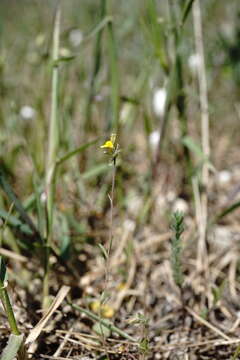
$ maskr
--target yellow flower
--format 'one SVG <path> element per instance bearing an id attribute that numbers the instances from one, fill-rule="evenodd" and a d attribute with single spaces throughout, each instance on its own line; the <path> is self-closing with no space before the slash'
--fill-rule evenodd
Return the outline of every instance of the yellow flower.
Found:
<path id="1" fill-rule="evenodd" d="M 114 149 L 114 145 L 112 141 L 110 140 L 106 141 L 101 147 L 101 148 Z"/>
<path id="2" fill-rule="evenodd" d="M 116 134 L 111 134 L 111 135 L 110 139 L 105 142 L 101 147 L 102 148 L 106 150 L 107 152 L 112 153 L 115 151 L 115 146 Z"/>

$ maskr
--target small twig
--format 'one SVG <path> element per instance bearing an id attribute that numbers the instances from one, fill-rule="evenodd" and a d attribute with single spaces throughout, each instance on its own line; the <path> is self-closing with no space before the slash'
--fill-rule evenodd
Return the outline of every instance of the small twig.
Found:
<path id="1" fill-rule="evenodd" d="M 201 323 L 226 340 L 231 341 L 232 339 L 226 335 L 220 330 L 214 326 L 206 320 L 204 319 L 187 306 L 185 306 L 185 308 L 197 321 Z"/>
<path id="2" fill-rule="evenodd" d="M 53 356 L 54 358 L 58 358 L 61 354 L 64 348 L 64 347 L 66 344 L 71 335 L 71 332 L 73 328 L 73 326 L 72 326 L 67 333 L 66 333 L 62 342 L 60 342 L 60 344 L 58 348 L 55 352 Z"/>

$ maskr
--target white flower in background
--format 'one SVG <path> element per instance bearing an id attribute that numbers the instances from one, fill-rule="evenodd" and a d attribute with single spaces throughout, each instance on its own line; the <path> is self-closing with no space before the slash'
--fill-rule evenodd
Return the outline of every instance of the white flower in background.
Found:
<path id="1" fill-rule="evenodd" d="M 187 213 L 189 208 L 187 203 L 184 199 L 180 198 L 179 198 L 177 199 L 176 199 L 173 205 L 173 212 L 179 211 L 180 212 Z"/>
<path id="2" fill-rule="evenodd" d="M 127 219 L 126 219 L 123 224 L 124 229 L 125 229 L 130 232 L 133 232 L 135 230 L 136 224 L 133 220 Z"/>
<path id="3" fill-rule="evenodd" d="M 225 184 L 229 183 L 232 177 L 232 173 L 230 171 L 226 170 L 224 170 L 220 171 L 217 175 L 217 179 L 219 184 Z"/>
<path id="4" fill-rule="evenodd" d="M 160 138 L 160 134 L 159 131 L 152 131 L 154 132 L 150 133 L 149 138 L 149 143 L 153 151 L 154 150 L 157 148 Z"/>
<path id="5" fill-rule="evenodd" d="M 42 204 L 46 203 L 47 197 L 47 195 L 45 191 L 43 191 L 40 196 L 40 200 L 42 203 Z"/>
<path id="6" fill-rule="evenodd" d="M 131 117 L 131 113 L 133 109 L 133 105 L 130 103 L 125 103 L 122 107 L 120 114 L 120 121 L 123 125 L 127 123 Z"/>
<path id="7" fill-rule="evenodd" d="M 200 55 L 196 53 L 195 53 L 191 55 L 190 55 L 188 59 L 188 65 L 190 69 L 193 74 L 196 74 L 197 71 L 200 66 L 201 60 Z"/>
<path id="8" fill-rule="evenodd" d="M 25 105 L 21 107 L 20 111 L 20 115 L 23 119 L 30 120 L 34 118 L 36 114 L 36 113 L 35 109 L 30 106 L 26 105 Z"/>
<path id="9" fill-rule="evenodd" d="M 171 190 L 167 192 L 166 197 L 168 202 L 172 203 L 176 198 L 176 193 L 173 191 Z"/>
<path id="10" fill-rule="evenodd" d="M 76 47 L 80 45 L 83 39 L 83 35 L 81 31 L 78 29 L 75 29 L 71 30 L 69 34 L 69 38 L 70 44 L 74 47 Z"/>
<path id="11" fill-rule="evenodd" d="M 65 47 L 61 48 L 60 47 L 59 53 L 62 58 L 66 58 L 71 57 L 72 53 L 71 52 L 68 48 L 63 48 Z"/>
<path id="12" fill-rule="evenodd" d="M 164 88 L 159 88 L 157 89 L 156 89 L 153 95 L 153 109 L 155 114 L 160 117 L 164 115 L 166 102 L 167 94 L 166 89 Z"/>

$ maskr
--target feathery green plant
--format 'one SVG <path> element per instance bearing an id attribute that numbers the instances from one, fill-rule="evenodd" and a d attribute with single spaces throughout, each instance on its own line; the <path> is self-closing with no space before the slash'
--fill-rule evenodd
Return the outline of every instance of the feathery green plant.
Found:
<path id="1" fill-rule="evenodd" d="M 184 230 L 184 216 L 182 212 L 177 211 L 173 215 L 172 221 L 171 228 L 173 231 L 173 236 L 171 240 L 171 263 L 173 275 L 174 280 L 177 286 L 181 289 L 183 284 L 183 276 L 181 262 L 182 237 L 181 239 L 181 237 Z"/>

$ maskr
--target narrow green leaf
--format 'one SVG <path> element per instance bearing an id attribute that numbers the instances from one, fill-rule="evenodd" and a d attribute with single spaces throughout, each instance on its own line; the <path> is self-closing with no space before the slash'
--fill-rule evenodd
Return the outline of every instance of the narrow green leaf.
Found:
<path id="1" fill-rule="evenodd" d="M 186 21 L 188 16 L 193 4 L 194 0 L 186 0 L 186 2 L 185 2 L 183 11 L 182 16 L 181 25 L 183 26 L 185 22 Z"/>
<path id="2" fill-rule="evenodd" d="M 59 159 L 57 161 L 57 166 L 68 160 L 70 158 L 85 150 L 89 147 L 96 143 L 99 139 L 99 138 L 96 139 L 91 141 L 85 144 L 84 144 L 77 148 L 72 151 L 71 151 L 63 156 Z"/>
<path id="3" fill-rule="evenodd" d="M 2 256 L 0 256 L 0 286 L 3 286 L 5 281 L 6 281 L 7 275 L 6 268 L 4 260 Z"/>
<path id="4" fill-rule="evenodd" d="M 70 306 L 75 309 L 83 313 L 88 317 L 93 320 L 99 322 L 106 327 L 111 331 L 115 333 L 116 333 L 124 338 L 133 342 L 136 343 L 136 341 L 133 337 L 129 335 L 125 332 L 118 328 L 109 321 L 101 318 L 92 312 L 77 305 L 70 303 L 69 304 Z"/>
<path id="5" fill-rule="evenodd" d="M 236 202 L 223 211 L 216 217 L 216 221 L 218 221 L 227 215 L 234 211 L 239 207 L 240 207 L 240 201 L 238 201 Z"/>
<path id="6" fill-rule="evenodd" d="M 35 226 L 31 219 L 26 212 L 22 204 L 14 192 L 11 186 L 6 179 L 2 171 L 0 171 L 0 185 L 8 197 L 10 201 L 14 203 L 15 207 L 19 213 L 23 221 L 32 229 L 34 233 L 38 234 L 38 231 Z"/>
<path id="7" fill-rule="evenodd" d="M 6 221 L 6 225 L 8 225 L 13 228 L 15 228 L 21 232 L 26 235 L 31 236 L 33 235 L 33 232 L 28 225 L 23 223 L 21 220 L 16 217 L 12 215 L 9 215 L 5 210 L 1 209 L 0 210 L 0 218 L 1 218 Z"/>
<path id="8" fill-rule="evenodd" d="M 105 172 L 109 169 L 109 165 L 105 163 L 103 163 L 95 166 L 83 173 L 81 177 L 83 178 L 81 179 L 87 180 L 93 177 L 95 177 Z"/>
<path id="9" fill-rule="evenodd" d="M 194 141 L 192 137 L 188 136 L 185 136 L 182 140 L 183 145 L 184 145 L 191 151 L 200 158 L 203 159 L 205 158 L 205 156 L 200 146 Z"/>
<path id="10" fill-rule="evenodd" d="M 99 249 L 100 249 L 103 256 L 106 261 L 108 259 L 108 255 L 106 250 L 102 244 L 98 244 Z"/>

